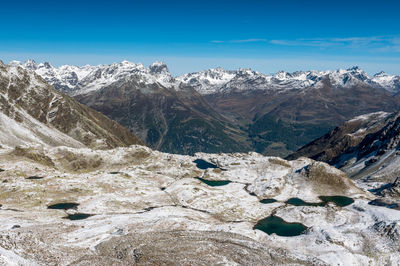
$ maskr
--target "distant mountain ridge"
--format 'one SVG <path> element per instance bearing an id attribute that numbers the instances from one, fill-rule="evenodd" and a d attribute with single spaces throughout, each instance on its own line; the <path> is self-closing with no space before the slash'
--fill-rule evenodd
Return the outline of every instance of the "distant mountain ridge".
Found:
<path id="1" fill-rule="evenodd" d="M 9 65 L 16 65 L 33 70 L 59 90 L 73 96 L 81 102 L 105 114 L 136 133 L 141 140 L 151 147 L 167 152 L 189 154 L 200 151 L 207 152 L 216 152 L 255 151 L 269 155 L 286 156 L 312 140 L 319 137 L 336 126 L 355 116 L 378 111 L 393 112 L 400 110 L 400 76 L 388 75 L 382 72 L 371 77 L 357 66 L 345 70 L 341 69 L 333 71 L 299 71 L 291 73 L 281 71 L 273 75 L 266 75 L 249 69 L 229 70 L 218 68 L 172 77 L 165 63 L 155 62 L 148 67 L 126 61 L 106 65 L 77 67 L 73 66 L 62 66 L 56 69 L 48 63 L 37 64 L 33 61 L 21 62 L 13 61 Z"/>
<path id="2" fill-rule="evenodd" d="M 9 65 L 17 65 L 35 71 L 58 89 L 73 95 L 83 94 L 121 80 L 130 75 L 139 75 L 144 83 L 152 83 L 157 82 L 166 87 L 178 89 L 180 85 L 189 85 L 203 95 L 225 92 L 252 90 L 264 90 L 271 89 L 276 90 L 301 89 L 314 86 L 321 87 L 322 80 L 329 79 L 334 86 L 349 87 L 361 82 L 367 84 L 380 87 L 393 93 L 400 92 L 400 75 L 389 75 L 382 71 L 374 75 L 370 76 L 357 66 L 344 70 L 344 69 L 321 71 L 297 71 L 292 73 L 280 71 L 272 75 L 268 75 L 249 69 L 227 70 L 220 68 L 215 68 L 174 77 L 170 74 L 166 63 L 156 62 L 147 67 L 142 64 L 125 61 L 108 65 L 93 66 L 89 65 L 82 66 L 64 65 L 57 68 L 47 62 L 38 64 L 32 60 L 28 60 L 24 63 L 17 61 L 11 61 Z"/>

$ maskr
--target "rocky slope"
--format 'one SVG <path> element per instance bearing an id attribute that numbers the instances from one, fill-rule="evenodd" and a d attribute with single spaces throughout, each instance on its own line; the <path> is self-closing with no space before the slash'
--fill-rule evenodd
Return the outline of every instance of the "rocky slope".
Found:
<path id="1" fill-rule="evenodd" d="M 64 145 L 77 147 L 110 148 L 141 143 L 134 135 L 120 125 L 101 114 L 79 103 L 72 98 L 56 90 L 38 75 L 33 72 L 17 66 L 0 64 L 0 118 L 1 128 L 0 133 L 1 145 L 11 146 L 35 143 L 55 146 Z"/>
<path id="2" fill-rule="evenodd" d="M 29 61 L 23 64 L 18 62 L 11 63 L 34 70 L 60 90 L 64 91 L 136 132 L 141 139 L 151 147 L 164 151 L 190 154 L 196 151 L 219 152 L 242 151 L 253 150 L 264 154 L 285 156 L 356 115 L 379 111 L 394 112 L 400 109 L 400 98 L 398 94 L 400 87 L 400 76 L 388 75 L 382 72 L 371 77 L 357 66 L 346 70 L 324 71 L 300 71 L 292 73 L 281 71 L 273 75 L 267 75 L 248 69 L 230 71 L 219 68 L 172 77 L 164 63 L 154 63 L 149 67 L 124 61 L 118 64 L 79 67 L 67 66 L 56 68 L 47 63 L 39 64 Z M 153 118 L 146 117 L 145 113 L 155 113 Z M 195 135 L 195 139 L 185 137 Z"/>
<path id="3" fill-rule="evenodd" d="M 353 150 L 365 139 L 367 135 L 375 133 L 382 129 L 393 117 L 390 113 L 380 112 L 362 115 L 354 118 L 337 127 L 321 137 L 309 143 L 294 153 L 287 157 L 287 159 L 296 159 L 302 156 L 311 158 L 319 161 L 323 161 L 334 165 L 341 161 L 341 156 L 346 153 Z"/>
<path id="4" fill-rule="evenodd" d="M 385 113 L 380 112 L 365 115 L 357 117 L 336 128 L 322 137 L 308 144 L 287 158 L 293 159 L 305 156 L 318 160 L 327 162 L 339 168 L 355 179 L 363 180 L 364 187 L 381 197 L 375 204 L 396 208 L 400 205 L 399 183 L 400 169 L 400 113 Z"/>
<path id="5" fill-rule="evenodd" d="M 399 150 L 400 136 L 400 113 L 392 113 L 392 114 L 380 112 L 365 115 L 357 117 L 347 122 L 331 131 L 322 137 L 313 141 L 300 149 L 295 153 L 289 156 L 288 159 L 295 159 L 304 156 L 312 158 L 320 161 L 324 161 L 344 170 L 353 177 L 361 177 L 371 179 L 384 179 L 380 181 L 394 181 L 395 176 L 400 175 L 400 169 L 398 166 L 397 158 L 400 154 Z"/>

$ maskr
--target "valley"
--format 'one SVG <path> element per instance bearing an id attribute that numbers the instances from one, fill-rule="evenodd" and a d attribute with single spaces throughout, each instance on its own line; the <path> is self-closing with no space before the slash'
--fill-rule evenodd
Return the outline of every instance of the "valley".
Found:
<path id="1" fill-rule="evenodd" d="M 357 67 L 332 71 L 301 71 L 290 73 L 282 71 L 272 75 L 267 75 L 248 69 L 241 69 L 232 71 L 219 68 L 173 77 L 164 63 L 156 62 L 148 67 L 126 61 L 109 65 L 75 67 L 67 65 L 55 68 L 48 63 L 36 64 L 33 60 L 24 63 L 12 62 L 11 64 L 35 71 L 57 89 L 73 96 L 80 102 L 104 114 L 132 131 L 151 148 L 166 152 L 192 155 L 196 152 L 240 152 L 255 151 L 265 155 L 286 156 L 344 122 L 358 115 L 379 111 L 394 112 L 400 108 L 400 99 L 396 95 L 400 88 L 400 76 L 388 75 L 382 72 L 370 77 L 364 71 Z"/>

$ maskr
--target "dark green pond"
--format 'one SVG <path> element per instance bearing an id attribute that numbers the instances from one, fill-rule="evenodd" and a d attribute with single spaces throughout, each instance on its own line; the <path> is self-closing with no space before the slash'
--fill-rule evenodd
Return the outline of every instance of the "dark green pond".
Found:
<path id="1" fill-rule="evenodd" d="M 223 186 L 228 184 L 232 182 L 228 180 L 224 180 L 218 181 L 208 180 L 198 177 L 195 178 L 197 179 L 208 185 L 213 187 L 216 186 Z"/>
<path id="2" fill-rule="evenodd" d="M 320 196 L 319 198 L 326 203 L 330 202 L 334 202 L 336 205 L 342 207 L 347 206 L 355 202 L 354 201 L 352 198 L 351 198 L 343 196 Z"/>
<path id="3" fill-rule="evenodd" d="M 78 206 L 80 205 L 77 203 L 56 203 L 58 204 L 53 204 L 48 206 L 48 209 L 61 209 L 65 210 L 70 209 L 74 209 Z"/>
<path id="4" fill-rule="evenodd" d="M 197 159 L 192 162 L 196 163 L 196 165 L 197 167 L 203 170 L 210 168 L 218 168 L 218 166 L 209 162 L 206 161 L 202 159 Z"/>
<path id="5" fill-rule="evenodd" d="M 274 216 L 270 216 L 266 218 L 259 221 L 258 222 L 253 228 L 253 229 L 257 229 L 262 231 L 270 235 L 274 233 L 280 236 L 297 236 L 303 234 L 304 234 L 307 229 L 307 227 L 300 223 L 289 223 L 283 220 L 282 218 Z"/>
<path id="6" fill-rule="evenodd" d="M 277 201 L 278 200 L 272 199 L 264 199 L 260 200 L 260 203 L 267 204 L 273 203 Z"/>
<path id="7" fill-rule="evenodd" d="M 325 206 L 326 204 L 326 202 L 312 203 L 306 202 L 301 199 L 297 198 L 291 198 L 285 203 L 290 204 L 296 206 Z"/>
<path id="8" fill-rule="evenodd" d="M 85 219 L 91 216 L 92 216 L 92 214 L 80 213 L 74 213 L 76 214 L 71 214 L 65 217 L 63 217 L 64 219 L 75 220 L 80 220 Z"/>
<path id="9" fill-rule="evenodd" d="M 26 179 L 32 180 L 36 180 L 43 179 L 43 177 L 39 176 L 30 176 Z"/>

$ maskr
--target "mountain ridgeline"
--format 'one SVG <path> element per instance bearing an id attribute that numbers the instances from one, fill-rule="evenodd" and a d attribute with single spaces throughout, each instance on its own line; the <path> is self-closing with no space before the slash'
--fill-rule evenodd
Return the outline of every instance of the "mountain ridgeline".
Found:
<path id="1" fill-rule="evenodd" d="M 128 130 L 100 113 L 78 102 L 73 98 L 58 91 L 41 77 L 35 73 L 17 66 L 5 65 L 0 60 L 0 106 L 1 144 L 8 146 L 14 146 L 34 143 L 55 146 L 87 147 L 105 149 L 136 144 L 142 144 L 140 140 Z"/>
<path id="2" fill-rule="evenodd" d="M 196 152 L 234 152 L 255 151 L 269 155 L 285 156 L 344 122 L 358 115 L 379 111 L 392 112 L 399 110 L 400 104 L 400 77 L 386 74 L 382 72 L 371 77 L 356 66 L 347 70 L 325 71 L 302 71 L 291 73 L 281 71 L 273 75 L 267 75 L 247 69 L 229 71 L 219 68 L 173 77 L 165 64 L 157 62 L 148 67 L 126 61 L 109 65 L 89 66 L 62 66 L 56 69 L 48 63 L 37 64 L 31 60 L 23 63 L 13 61 L 9 65 L 17 65 L 34 71 L 59 90 L 72 96 L 80 102 L 102 113 L 126 127 L 150 147 L 167 152 L 186 154 L 192 154 Z"/>
<path id="3" fill-rule="evenodd" d="M 371 182 L 394 182 L 400 172 L 400 112 L 391 113 L 379 112 L 364 115 L 354 118 L 337 127 L 323 136 L 311 142 L 300 149 L 295 153 L 290 155 L 287 159 L 296 159 L 302 156 L 329 163 L 344 171 L 350 176 L 354 178 L 364 178 Z"/>

